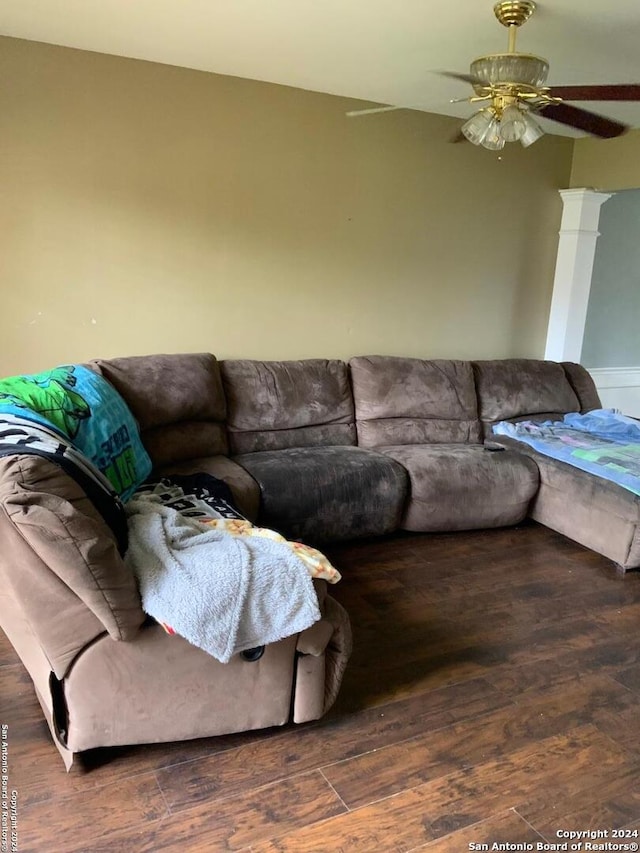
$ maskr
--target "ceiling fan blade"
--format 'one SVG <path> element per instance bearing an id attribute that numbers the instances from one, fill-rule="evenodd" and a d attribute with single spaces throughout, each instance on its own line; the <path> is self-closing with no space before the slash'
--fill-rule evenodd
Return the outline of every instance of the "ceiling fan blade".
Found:
<path id="1" fill-rule="evenodd" d="M 346 116 L 351 117 L 355 117 L 399 110 L 405 108 L 397 106 L 385 106 L 383 107 L 379 107 L 360 110 L 355 110 L 346 112 Z"/>
<path id="2" fill-rule="evenodd" d="M 551 97 L 557 97 L 572 101 L 588 100 L 597 101 L 640 101 L 640 84 L 608 84 L 601 85 L 553 86 L 548 93 Z"/>
<path id="3" fill-rule="evenodd" d="M 437 71 L 436 73 L 442 76 L 448 77 L 466 82 L 472 85 L 487 85 L 482 81 L 478 78 L 470 74 L 459 73 L 455 72 L 443 71 Z"/>
<path id="4" fill-rule="evenodd" d="M 587 132 L 597 137 L 606 138 L 616 137 L 626 132 L 629 128 L 625 125 L 613 120 L 565 103 L 543 105 L 535 109 L 536 113 L 555 121 Z"/>

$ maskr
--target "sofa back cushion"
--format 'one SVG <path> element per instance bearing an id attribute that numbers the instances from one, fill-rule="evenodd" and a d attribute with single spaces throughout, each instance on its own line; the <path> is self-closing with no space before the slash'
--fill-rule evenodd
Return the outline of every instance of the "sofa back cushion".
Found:
<path id="1" fill-rule="evenodd" d="M 594 381 L 589 372 L 581 364 L 570 362 L 562 362 L 562 366 L 569 382 L 578 398 L 580 406 L 580 411 L 583 413 L 602 407 L 598 392 Z"/>
<path id="2" fill-rule="evenodd" d="M 226 406 L 218 362 L 213 355 L 206 353 L 164 354 L 93 360 L 89 365 L 103 375 L 123 397 L 140 425 L 142 440 L 155 466 L 165 465 L 194 458 L 229 453 L 225 426 Z"/>
<path id="3" fill-rule="evenodd" d="M 231 452 L 236 454 L 296 447 L 342 445 L 355 445 L 355 434 L 353 401 L 346 364 L 338 360 L 308 359 L 296 361 L 274 361 L 228 360 L 221 362 L 222 377 L 228 406 L 228 433 Z"/>
<path id="4" fill-rule="evenodd" d="M 3 546 L 0 556 L 0 581 L 23 613 L 58 678 L 62 678 L 76 655 L 87 643 L 106 630 L 114 639 L 125 640 L 133 638 L 145 618 L 134 576 L 119 554 L 114 535 L 79 485 L 50 460 L 34 455 L 12 455 L 0 457 L 0 536 Z"/>
<path id="5" fill-rule="evenodd" d="M 358 440 L 359 445 L 365 447 L 430 443 L 474 443 L 480 440 L 480 428 L 472 368 L 469 362 L 452 360 L 432 360 L 387 356 L 363 356 L 351 359 L 350 364 L 355 406 Z"/>
<path id="6" fill-rule="evenodd" d="M 473 362 L 478 397 L 480 418 L 486 423 L 510 419 L 525 419 L 530 416 L 561 417 L 568 412 L 581 411 L 580 403 L 562 365 L 556 362 L 531 359 L 506 359 Z"/>

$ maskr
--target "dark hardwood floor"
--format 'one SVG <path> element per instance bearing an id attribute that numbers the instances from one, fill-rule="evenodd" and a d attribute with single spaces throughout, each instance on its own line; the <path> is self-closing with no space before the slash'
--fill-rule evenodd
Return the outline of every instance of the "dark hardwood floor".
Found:
<path id="1" fill-rule="evenodd" d="M 48 734 L 26 673 L 3 635 L 0 644 L 0 722 L 9 726 L 9 788 L 18 790 L 19 853 L 208 853 L 225 850 L 258 853 L 368 853 L 466 851 L 495 843 L 563 843 L 558 831 L 608 830 L 610 843 L 612 829 L 628 828 L 628 842 L 640 842 L 640 573 L 618 574 L 611 562 L 533 523 L 512 529 L 374 540 L 325 549 L 345 578 L 333 591 L 350 612 L 356 645 L 337 705 L 325 719 L 314 724 L 193 742 L 95 751 L 67 775 Z"/>

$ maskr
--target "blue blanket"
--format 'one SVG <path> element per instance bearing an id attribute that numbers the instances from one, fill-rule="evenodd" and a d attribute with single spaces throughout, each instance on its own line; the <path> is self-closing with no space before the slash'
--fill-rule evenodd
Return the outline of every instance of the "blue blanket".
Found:
<path id="1" fill-rule="evenodd" d="M 611 410 L 599 409 L 586 414 L 572 413 L 565 415 L 562 421 L 537 423 L 530 421 L 513 423 L 504 421 L 493 425 L 493 434 L 504 435 L 525 443 L 541 453 L 572 465 L 621 486 L 635 494 L 640 496 L 640 422 Z"/>
<path id="2" fill-rule="evenodd" d="M 126 502 L 151 471 L 151 461 L 142 444 L 136 422 L 126 403 L 109 382 L 91 370 L 81 365 L 64 365 L 39 374 L 10 377 L 0 380 L 0 415 L 12 415 L 41 425 L 57 433 L 94 464 L 110 482 L 121 499 Z"/>

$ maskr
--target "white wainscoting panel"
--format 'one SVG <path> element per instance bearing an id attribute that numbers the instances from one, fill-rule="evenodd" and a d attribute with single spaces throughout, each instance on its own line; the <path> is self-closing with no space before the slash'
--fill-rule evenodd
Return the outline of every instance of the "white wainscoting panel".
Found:
<path id="1" fill-rule="evenodd" d="M 604 408 L 615 408 L 632 417 L 640 418 L 640 367 L 623 367 L 619 368 L 587 368 L 594 381 Z"/>

